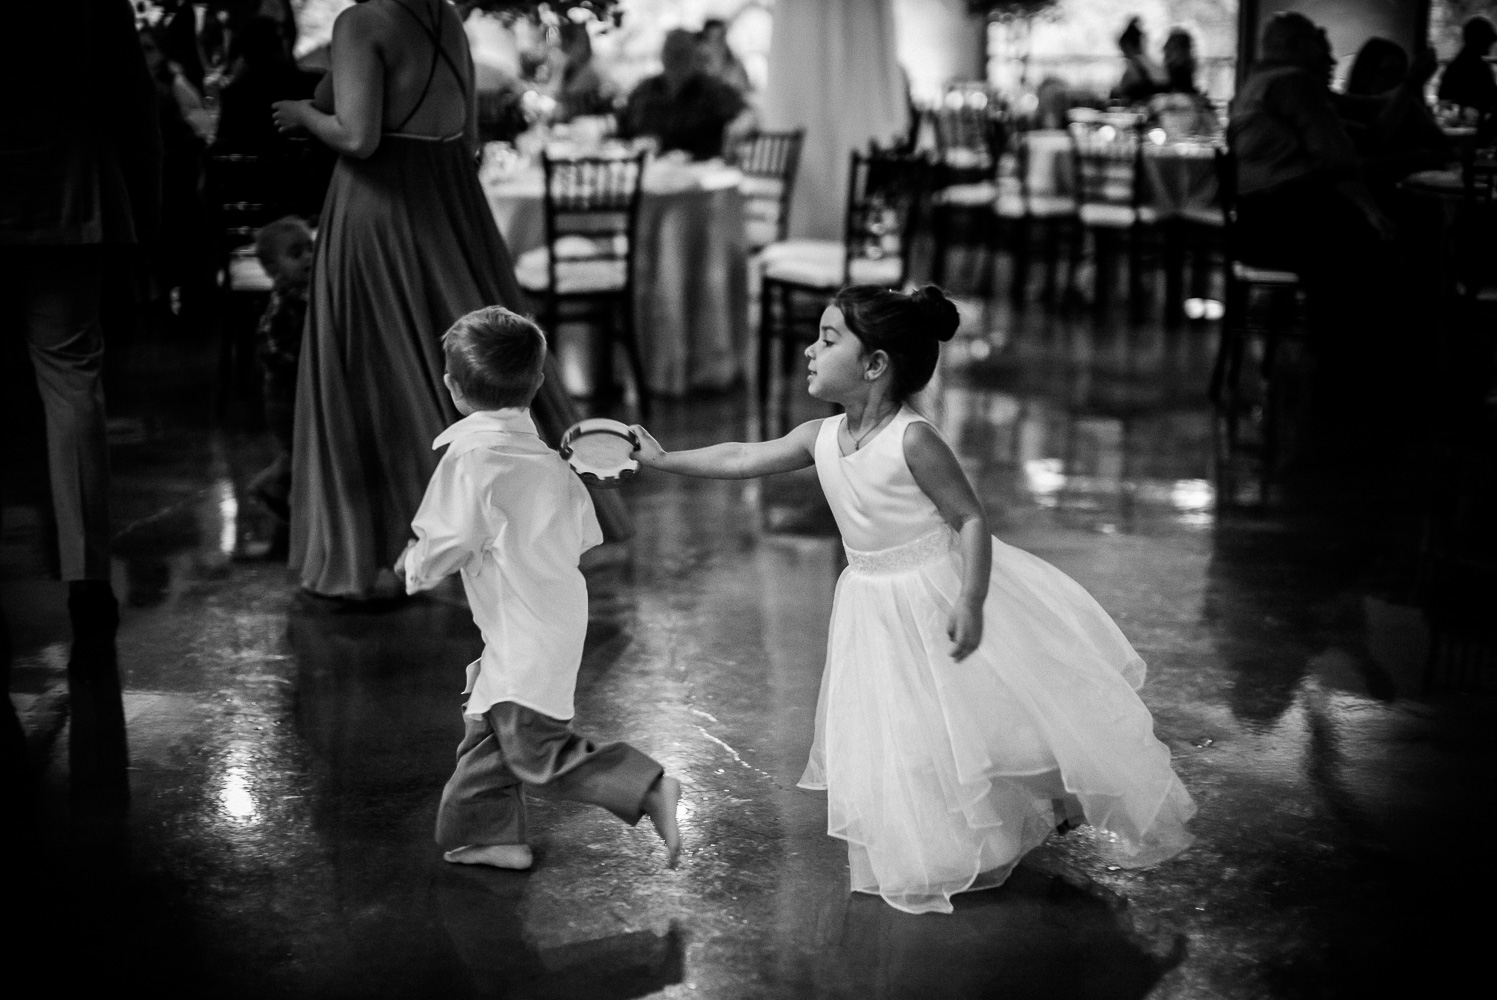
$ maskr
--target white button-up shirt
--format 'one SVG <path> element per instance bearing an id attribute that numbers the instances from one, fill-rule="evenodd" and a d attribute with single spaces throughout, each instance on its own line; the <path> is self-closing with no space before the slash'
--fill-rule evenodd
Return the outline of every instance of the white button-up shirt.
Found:
<path id="1" fill-rule="evenodd" d="M 541 440 L 527 409 L 478 411 L 454 423 L 433 441 L 433 449 L 448 446 L 433 475 L 412 525 L 416 540 L 406 554 L 406 584 L 409 594 L 430 588 L 449 573 L 460 571 L 470 608 L 486 643 L 481 658 L 468 666 L 465 715 L 481 717 L 494 702 L 512 701 L 556 719 L 570 720 L 588 615 L 586 583 L 578 565 L 581 554 L 604 540 L 587 489 L 562 458 Z"/>

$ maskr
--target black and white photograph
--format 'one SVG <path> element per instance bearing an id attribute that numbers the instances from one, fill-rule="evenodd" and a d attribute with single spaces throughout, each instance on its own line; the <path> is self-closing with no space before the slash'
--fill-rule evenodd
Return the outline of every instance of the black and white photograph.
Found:
<path id="1" fill-rule="evenodd" d="M 1472 843 L 1497 823 L 1489 782 L 1497 768 L 1497 0 L 11 0 L 0 17 L 0 419 L 0 639 L 8 989 L 197 1000 L 1367 1000 L 1467 995 L 1489 979 L 1497 869 Z"/>

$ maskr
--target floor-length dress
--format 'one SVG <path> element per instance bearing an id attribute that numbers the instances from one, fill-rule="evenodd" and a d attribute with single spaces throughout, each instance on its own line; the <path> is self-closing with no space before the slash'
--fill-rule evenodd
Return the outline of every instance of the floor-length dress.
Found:
<path id="1" fill-rule="evenodd" d="M 305 588 L 326 595 L 357 597 L 368 592 L 379 569 L 390 566 L 410 536 L 410 524 L 438 459 L 431 442 L 458 417 L 443 382 L 444 360 L 440 338 L 458 317 L 489 304 L 527 312 L 526 300 L 514 277 L 512 260 L 491 215 L 463 135 L 440 138 L 387 133 L 369 158 L 339 157 L 320 219 L 306 329 L 299 366 L 293 455 L 290 564 Z M 558 370 L 548 357 L 545 381 L 532 407 L 539 431 L 553 446 L 576 417 Z M 618 541 L 631 533 L 628 517 L 616 495 L 598 490 L 593 496 L 605 537 Z"/>
<path id="2" fill-rule="evenodd" d="M 828 832 L 848 842 L 852 890 L 873 893 L 907 912 L 951 912 L 951 894 L 1002 884 L 1022 856 L 1053 833 L 1060 815 L 1084 816 L 1117 864 L 1133 867 L 1154 864 L 1183 850 L 1193 839 L 1183 826 L 1196 807 L 1171 768 L 1169 750 L 1154 737 L 1151 714 L 1136 694 L 1145 666 L 1110 617 L 1082 587 L 1042 559 L 995 539 L 981 645 L 962 662 L 952 661 L 947 626 L 961 587 L 962 558 L 956 537 L 910 473 L 903 451 L 905 429 L 923 418 L 907 407 L 860 449 L 843 456 L 837 439 L 845 415 L 823 421 L 815 447 L 815 467 L 843 537 L 849 564 L 836 587 L 813 749 L 800 786 L 828 792 Z"/>

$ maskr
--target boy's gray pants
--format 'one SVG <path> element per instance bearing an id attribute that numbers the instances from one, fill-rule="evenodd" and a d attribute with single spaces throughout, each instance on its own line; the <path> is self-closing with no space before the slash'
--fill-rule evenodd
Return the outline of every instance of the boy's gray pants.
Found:
<path id="1" fill-rule="evenodd" d="M 661 764 L 624 742 L 597 744 L 573 731 L 568 721 L 557 720 L 513 702 L 498 702 L 481 718 L 465 716 L 465 733 L 457 752 L 457 768 L 444 788 L 438 814 L 436 840 L 445 851 L 469 845 L 516 844 L 527 843 L 526 814 L 523 791 L 525 785 L 540 796 L 598 804 L 632 826 L 639 821 L 645 796 L 663 772 Z"/>

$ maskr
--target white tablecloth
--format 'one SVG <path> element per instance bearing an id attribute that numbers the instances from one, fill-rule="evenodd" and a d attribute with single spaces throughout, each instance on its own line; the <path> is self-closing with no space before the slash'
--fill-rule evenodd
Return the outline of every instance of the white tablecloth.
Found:
<path id="1" fill-rule="evenodd" d="M 728 389 L 741 377 L 746 340 L 746 258 L 740 172 L 717 164 L 681 164 L 661 159 L 647 166 L 637 226 L 635 320 L 649 386 L 653 393 L 677 397 L 691 391 Z M 496 221 L 514 257 L 544 243 L 543 177 L 538 168 L 520 171 L 505 178 L 485 177 L 484 187 Z"/>
<path id="2" fill-rule="evenodd" d="M 1218 188 L 1212 148 L 1206 143 L 1177 143 L 1146 147 L 1143 162 L 1143 201 L 1164 217 L 1211 211 L 1215 205 Z M 1036 195 L 1072 195 L 1074 191 L 1073 149 L 1068 133 L 1059 129 L 1027 133 L 1030 193 Z"/>

